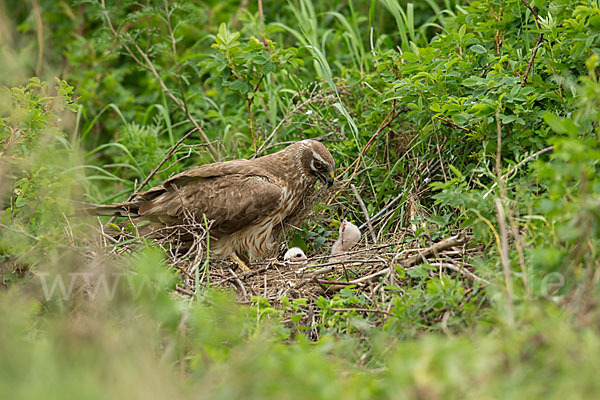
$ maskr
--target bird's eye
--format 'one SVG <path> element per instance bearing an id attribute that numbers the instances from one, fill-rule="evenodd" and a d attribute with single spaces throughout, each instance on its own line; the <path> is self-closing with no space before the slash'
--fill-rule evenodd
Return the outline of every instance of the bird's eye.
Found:
<path id="1" fill-rule="evenodd" d="M 317 161 L 314 162 L 314 165 L 317 170 L 322 170 L 326 167 L 325 166 L 322 162 L 317 160 Z"/>

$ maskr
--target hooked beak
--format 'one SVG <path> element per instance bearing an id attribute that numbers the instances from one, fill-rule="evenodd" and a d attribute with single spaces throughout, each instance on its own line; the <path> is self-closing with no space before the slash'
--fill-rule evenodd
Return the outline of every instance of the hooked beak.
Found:
<path id="1" fill-rule="evenodd" d="M 334 173 L 333 170 L 330 174 L 330 177 L 325 177 L 324 175 L 320 175 L 319 173 L 319 178 L 322 182 L 323 184 L 327 184 L 328 188 L 332 186 L 334 182 Z"/>

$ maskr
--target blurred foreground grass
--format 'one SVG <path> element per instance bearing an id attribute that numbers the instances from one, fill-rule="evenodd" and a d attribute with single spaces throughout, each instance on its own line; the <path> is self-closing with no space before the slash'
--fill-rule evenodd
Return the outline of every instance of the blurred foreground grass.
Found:
<path id="1" fill-rule="evenodd" d="M 424 197 L 419 207 L 435 213 L 437 229 L 427 229 L 427 212 L 415 219 L 398 212 L 386 232 L 408 220 L 418 226 L 417 234 L 440 236 L 450 230 L 444 225 L 473 224 L 485 249 L 474 263 L 494 283 L 461 309 L 456 309 L 466 292 L 445 290 L 459 284 L 454 278 L 425 276 L 418 286 L 402 288 L 385 328 L 377 327 L 369 317 L 356 313 L 337 313 L 322 325 L 332 326 L 316 343 L 307 339 L 302 329 L 291 329 L 272 304 L 238 305 L 233 294 L 209 289 L 190 301 L 173 293 L 178 276 L 159 250 L 146 243 L 133 253 L 117 257 L 106 252 L 93 220 L 74 217 L 70 199 L 96 197 L 108 201 L 129 192 L 133 181 L 146 175 L 186 122 L 170 120 L 177 113 L 169 108 L 154 82 L 144 95 L 132 96 L 124 87 L 129 78 L 140 88 L 147 79 L 111 50 L 113 43 L 100 28 L 99 43 L 77 47 L 86 35 L 56 35 L 69 43 L 68 63 L 86 66 L 91 53 L 125 67 L 107 76 L 94 65 L 70 72 L 75 83 L 55 80 L 48 61 L 44 79 L 34 78 L 36 47 L 18 36 L 5 19 L 0 19 L 0 57 L 2 65 L 0 108 L 0 398 L 51 399 L 164 398 L 261 399 L 474 398 L 596 398 L 600 392 L 600 348 L 597 276 L 597 153 L 597 59 L 590 53 L 578 87 L 571 86 L 571 93 L 585 93 L 575 100 L 579 126 L 570 119 L 544 116 L 535 107 L 542 97 L 522 100 L 529 108 L 520 111 L 541 126 L 531 140 L 536 143 L 551 131 L 542 120 L 563 136 L 555 139 L 556 157 L 539 165 L 510 188 L 511 201 L 533 209 L 539 206 L 548 213 L 516 215 L 528 241 L 526 255 L 536 274 L 560 272 L 568 279 L 564 290 L 542 292 L 540 279 L 522 288 L 518 245 L 511 247 L 515 294 L 505 291 L 499 252 L 495 250 L 495 209 L 482 201 L 478 178 L 495 175 L 486 171 L 490 140 L 474 155 L 466 151 L 449 155 L 436 204 Z M 316 16 L 310 2 L 302 1 L 282 10 L 282 21 L 270 27 L 273 36 L 296 21 L 308 28 L 306 32 L 292 31 L 306 52 L 310 46 L 312 67 L 294 74 L 301 62 L 292 59 L 289 80 L 268 76 L 262 128 L 279 121 L 282 94 L 301 91 L 278 86 L 277 80 L 296 85 L 300 79 L 334 83 L 326 59 L 317 52 L 320 40 L 330 34 L 355 52 L 329 52 L 334 72 L 350 74 L 347 85 L 363 82 L 357 76 L 374 67 L 394 78 L 398 97 L 413 96 L 411 78 L 420 90 L 424 73 L 434 62 L 405 63 L 407 78 L 391 69 L 406 62 L 397 60 L 394 47 L 374 63 L 360 36 L 369 37 L 360 15 L 339 5 L 344 15 L 329 11 Z M 392 136 L 377 143 L 390 167 L 359 174 L 372 207 L 397 192 L 412 190 L 410 179 L 422 159 L 437 161 L 424 139 L 409 147 L 412 123 L 430 135 L 430 115 L 422 128 L 413 120 L 400 138 Z M 388 35 L 382 34 L 377 46 L 384 47 L 399 35 L 407 58 L 429 57 L 441 40 L 427 47 L 428 27 L 439 27 L 462 44 L 474 38 L 452 20 L 442 27 L 440 3 L 428 2 L 437 14 L 423 22 L 424 29 L 395 32 L 406 21 L 414 25 L 412 6 L 386 1 L 374 11 L 376 2 L 359 3 Z M 222 82 L 214 76 L 204 82 L 209 87 L 195 106 L 209 107 L 213 131 L 222 131 L 224 157 L 249 154 L 252 144 L 245 100 L 225 94 L 227 85 L 245 86 L 227 75 Z M 314 134 L 338 128 L 323 124 L 335 115 L 344 120 L 331 147 L 342 166 L 352 165 L 350 154 L 357 154 L 381 121 L 354 133 L 351 124 L 388 114 L 377 107 L 397 101 L 383 99 L 365 83 L 375 105 L 365 113 L 329 114 L 317 107 L 303 113 L 299 124 Z M 447 136 L 452 145 L 477 142 L 496 127 L 492 111 L 466 136 Z M 473 98 L 491 93 L 480 76 L 462 77 L 469 81 L 448 91 L 473 88 Z M 26 14 L 17 31 L 30 33 L 36 25 L 35 12 L 24 11 L 27 5 L 17 4 L 11 12 Z M 216 10 L 216 18 L 230 19 L 238 5 L 231 2 Z M 340 21 L 344 29 L 322 32 L 316 20 Z M 352 91 L 328 93 L 336 101 L 347 100 L 358 93 L 358 83 Z M 441 107 L 412 97 L 422 114 Z M 260 26 L 251 12 L 241 16 L 250 32 Z M 509 151 L 524 157 L 518 135 Z M 450 66 L 465 63 L 460 45 Z M 462 125 L 477 118 L 452 112 Z M 58 1 L 70 18 L 76 5 Z M 56 15 L 49 11 L 48 20 L 67 32 Z M 400 150 L 419 144 L 413 159 Z M 96 103 L 94 90 L 115 103 Z M 244 49 L 257 58 L 255 44 L 251 39 Z M 557 1 L 548 12 L 568 14 Z M 464 175 L 448 161 L 459 162 L 471 175 Z M 495 31 L 480 29 L 494 45 Z M 441 215 L 449 203 L 461 211 Z M 185 10 L 210 18 L 188 3 Z M 298 139 L 293 128 L 280 139 Z M 594 8 L 590 6 L 590 30 L 595 26 Z M 182 31 L 197 34 L 193 25 L 183 25 Z M 107 162 L 101 167 L 90 161 L 95 156 Z M 448 329 L 442 316 L 458 321 Z M 215 26 L 212 33 L 236 36 Z M 486 51 L 470 43 L 472 55 Z M 544 96 L 553 91 L 541 86 L 535 89 Z M 367 98 L 363 91 L 354 101 L 359 105 Z M 255 70 L 244 64 L 253 84 Z M 84 99 L 73 100 L 74 85 Z M 493 232 L 480 233 L 485 220 Z M 488 71 L 483 59 L 471 62 Z M 96 125 L 104 112 L 115 114 Z M 276 49 L 285 61 L 289 49 Z M 310 119 L 313 112 L 324 112 L 320 119 Z M 485 8 L 487 3 L 473 2 L 473 8 Z M 56 2 L 39 2 L 47 10 Z M 516 115 L 504 115 L 508 126 Z M 483 11 L 479 15 L 502 24 Z M 444 2 L 447 9 L 462 2 Z M 86 20 L 73 12 L 72 21 Z M 206 161 L 204 153 L 192 162 Z M 145 109 L 137 103 L 154 102 Z M 210 102 L 215 95 L 224 103 Z"/>
<path id="2" fill-rule="evenodd" d="M 69 113 L 69 87 L 62 81 L 50 86 L 34 79 L 26 89 L 3 90 L 5 126 L 19 126 L 19 134 L 9 130 L 2 160 L 3 173 L 38 183 L 34 187 L 20 186 L 22 191 L 37 202 L 24 202 L 3 210 L 0 243 L 3 286 L 0 295 L 0 398 L 90 399 L 123 398 L 274 398 L 359 398 L 591 398 L 600 391 L 600 382 L 596 377 L 600 364 L 599 318 L 597 311 L 571 314 L 552 302 L 518 301 L 513 319 L 507 317 L 503 291 L 487 288 L 489 305 L 469 328 L 447 336 L 440 333 L 422 334 L 400 340 L 399 331 L 374 328 L 356 318 L 359 335 L 325 335 L 315 344 L 299 333 L 292 335 L 275 314 L 265 313 L 261 306 L 238 306 L 230 294 L 207 290 L 196 300 L 187 300 L 172 293 L 177 277 L 158 250 L 148 246 L 125 258 L 104 255 L 96 234 L 87 225 L 65 217 L 71 212 L 67 198 L 80 191 L 80 178 L 75 174 L 78 157 L 67 141 L 59 122 L 61 113 Z M 399 326 L 411 325 L 411 320 L 398 321 Z"/>
<path id="3" fill-rule="evenodd" d="M 450 337 L 437 334 L 420 335 L 417 339 L 398 341 L 393 333 L 371 330 L 362 338 L 325 336 L 316 344 L 299 335 L 294 342 L 281 342 L 278 322 L 257 318 L 255 309 L 236 305 L 231 297 L 218 293 L 207 293 L 197 302 L 184 301 L 167 294 L 172 277 L 165 278 L 165 268 L 156 254 L 145 254 L 132 261 L 131 270 L 138 277 L 148 276 L 152 289 L 135 298 L 125 288 L 110 302 L 101 296 L 92 302 L 83 293 L 64 302 L 60 298 L 40 302 L 41 293 L 32 284 L 16 285 L 0 294 L 0 397 L 5 398 L 87 399 L 126 398 L 256 398 L 351 398 L 594 398 L 600 389 L 598 378 L 600 342 L 595 327 L 571 319 L 557 307 L 528 304 L 519 309 L 518 324 L 511 326 L 497 319 L 498 310 L 490 310 L 490 320 L 469 332 Z"/>

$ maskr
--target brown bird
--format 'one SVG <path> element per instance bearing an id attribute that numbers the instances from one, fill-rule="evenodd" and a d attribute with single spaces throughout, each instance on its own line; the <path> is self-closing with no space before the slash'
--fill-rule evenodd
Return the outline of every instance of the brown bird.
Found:
<path id="1" fill-rule="evenodd" d="M 123 216 L 135 218 L 134 222 L 150 221 L 151 229 L 155 230 L 184 224 L 190 215 L 201 222 L 204 214 L 212 223 L 209 228 L 210 242 L 210 254 L 219 257 L 229 257 L 246 271 L 250 270 L 242 259 L 245 251 L 251 260 L 262 254 L 271 246 L 274 228 L 303 207 L 303 200 L 310 194 L 317 179 L 330 186 L 334 183 L 334 159 L 326 147 L 316 140 L 302 140 L 278 152 L 251 160 L 242 159 L 198 166 L 169 178 L 161 185 L 139 194 L 132 201 L 109 205 L 93 206 L 86 209 L 88 213 L 106 216 Z"/>

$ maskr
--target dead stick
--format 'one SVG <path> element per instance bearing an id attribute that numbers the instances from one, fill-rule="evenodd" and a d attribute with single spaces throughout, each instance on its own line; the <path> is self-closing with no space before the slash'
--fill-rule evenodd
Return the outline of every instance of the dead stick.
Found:
<path id="1" fill-rule="evenodd" d="M 366 222 L 370 232 L 373 242 L 373 243 L 377 243 L 377 238 L 375 234 L 373 226 L 366 207 L 363 200 L 358 192 L 357 187 L 353 184 L 351 184 L 351 188 L 353 192 L 359 203 L 363 213 L 366 219 Z"/>
<path id="2" fill-rule="evenodd" d="M 176 291 L 181 293 L 187 296 L 192 297 L 194 296 L 194 293 L 187 289 L 179 286 L 176 286 L 175 289 Z"/>
<path id="3" fill-rule="evenodd" d="M 380 276 L 385 275 L 392 270 L 392 267 L 389 267 L 382 270 L 376 272 L 372 274 L 350 281 L 351 284 L 359 284 L 363 282 L 372 280 L 372 279 Z"/>
<path id="4" fill-rule="evenodd" d="M 507 292 L 507 297 L 506 299 L 510 320 L 512 320 L 513 310 L 513 300 L 512 283 L 509 257 L 508 250 L 508 235 L 506 225 L 504 208 L 500 199 L 494 198 L 497 212 L 497 217 L 499 226 L 499 230 L 501 245 L 499 249 L 501 257 L 501 262 L 502 264 Z"/>
<path id="5" fill-rule="evenodd" d="M 520 86 L 523 87 L 525 86 L 529 75 L 533 65 L 535 57 L 539 47 L 540 46 L 543 39 L 544 34 L 540 33 L 537 40 L 535 45 L 530 59 L 528 63 L 527 68 L 524 74 L 523 75 L 522 80 Z"/>
<path id="6" fill-rule="evenodd" d="M 302 287 L 308 283 L 312 281 L 316 281 L 319 283 L 315 278 L 320 275 L 331 272 L 335 270 L 337 265 L 342 265 L 347 263 L 376 264 L 378 263 L 385 264 L 385 262 L 378 260 L 346 260 L 342 261 L 338 261 L 330 263 L 322 264 L 324 267 L 317 270 L 311 271 L 306 275 L 306 279 L 300 282 L 293 287 L 294 289 L 298 289 Z M 350 282 L 356 283 L 356 280 Z"/>
<path id="7" fill-rule="evenodd" d="M 251 277 L 255 276 L 270 269 L 273 264 L 270 264 L 265 267 L 246 273 L 242 275 L 238 278 L 239 277 L 231 277 L 219 282 L 219 283 L 223 283 L 232 281 L 236 279 L 239 279 L 244 280 Z"/>
<path id="8" fill-rule="evenodd" d="M 394 204 L 404 196 L 405 194 L 406 193 L 402 192 L 392 200 L 382 209 L 371 218 L 371 223 L 372 223 L 376 220 L 382 215 Z M 365 221 L 359 228 L 359 230 L 361 230 L 365 228 L 367 224 Z"/>
<path id="9" fill-rule="evenodd" d="M 467 269 L 463 267 L 459 267 L 453 264 L 449 263 L 432 263 L 431 266 L 441 268 L 439 269 L 445 268 L 450 269 L 459 273 L 474 281 L 488 285 L 490 283 L 488 280 L 479 277 L 471 272 Z"/>
<path id="10" fill-rule="evenodd" d="M 448 248 L 461 245 L 467 242 L 467 238 L 463 233 L 444 239 L 437 243 L 436 243 L 420 252 L 418 255 L 413 256 L 402 262 L 402 264 L 406 267 L 414 265 L 420 262 L 424 258 L 433 253 L 438 253 Z"/>
<path id="11" fill-rule="evenodd" d="M 232 276 L 233 276 L 235 281 L 238 285 L 242 292 L 243 299 L 247 297 L 247 292 L 243 284 L 234 271 L 230 268 L 228 268 L 228 270 Z"/>
<path id="12" fill-rule="evenodd" d="M 178 149 L 179 145 L 193 133 L 198 129 L 195 128 L 187 133 L 172 146 L 165 157 L 161 161 L 144 180 L 134 191 L 127 199 L 126 202 L 130 201 L 138 195 L 140 191 L 160 169 L 173 154 Z M 113 223 L 116 217 L 117 216 L 112 216 L 106 225 Z"/>
<path id="13" fill-rule="evenodd" d="M 194 128 L 177 141 L 174 146 L 173 145 L 167 154 L 145 179 L 138 187 L 129 197 L 127 200 L 128 201 L 132 200 L 140 191 L 150 180 L 158 171 L 173 154 L 178 149 L 179 145 L 193 133 L 198 129 Z"/>
<path id="14" fill-rule="evenodd" d="M 363 312 L 367 312 L 380 313 L 382 314 L 394 316 L 394 314 L 386 311 L 377 309 L 361 308 L 330 308 L 329 311 L 340 312 L 348 312 L 352 311 Z"/>
<path id="15" fill-rule="evenodd" d="M 506 173 L 499 178 L 501 180 L 505 179 L 511 174 L 524 164 L 529 161 L 541 155 L 550 151 L 554 150 L 554 146 L 550 146 L 543 149 L 527 157 L 517 164 Z M 498 184 L 496 181 L 490 188 L 483 196 L 484 200 Z"/>
<path id="16" fill-rule="evenodd" d="M 409 111 L 409 108 L 404 108 L 396 112 L 396 104 L 395 99 L 392 106 L 392 109 L 386 116 L 382 122 L 379 127 L 362 149 L 357 158 L 350 166 L 343 171 L 341 175 L 342 175 L 351 168 L 355 165 L 354 171 L 348 181 L 349 182 L 354 178 L 361 163 L 362 158 L 365 153 L 373 143 L 375 138 L 386 128 L 390 126 L 391 124 L 401 113 Z"/>
<path id="17" fill-rule="evenodd" d="M 348 286 L 349 285 L 353 285 L 352 281 L 343 281 L 331 280 L 319 279 L 315 279 L 318 283 L 325 284 L 331 284 Z"/>
<path id="18" fill-rule="evenodd" d="M 449 120 L 439 116 L 435 115 L 434 118 L 438 119 L 446 123 L 447 124 L 452 126 L 458 129 L 471 133 L 473 133 L 473 131 L 467 128 L 461 126 Z"/>

